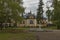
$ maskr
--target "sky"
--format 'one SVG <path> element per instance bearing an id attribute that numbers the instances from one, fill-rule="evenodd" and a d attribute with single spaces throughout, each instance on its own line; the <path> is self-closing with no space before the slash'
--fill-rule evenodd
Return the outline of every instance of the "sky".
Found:
<path id="1" fill-rule="evenodd" d="M 39 2 L 39 0 L 23 0 L 23 5 L 25 8 L 25 12 L 27 13 L 31 11 L 31 12 L 36 14 Z M 43 7 L 44 11 L 44 16 L 46 16 L 45 11 L 46 13 L 47 7 L 46 9 L 46 4 L 50 6 L 52 4 L 50 3 L 45 3 L 50 0 L 43 0 L 44 4 L 43 6 L 44 8 Z"/>

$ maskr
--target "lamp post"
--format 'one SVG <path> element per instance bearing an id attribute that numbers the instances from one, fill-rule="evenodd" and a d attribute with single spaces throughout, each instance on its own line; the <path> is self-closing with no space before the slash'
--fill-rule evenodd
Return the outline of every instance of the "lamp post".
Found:
<path id="1" fill-rule="evenodd" d="M 41 29 L 41 25 L 39 20 L 39 29 Z"/>

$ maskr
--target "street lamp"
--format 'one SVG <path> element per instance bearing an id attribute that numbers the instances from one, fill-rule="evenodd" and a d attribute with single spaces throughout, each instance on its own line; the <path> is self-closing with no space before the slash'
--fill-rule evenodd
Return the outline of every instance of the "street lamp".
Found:
<path id="1" fill-rule="evenodd" d="M 41 24 L 39 20 L 39 29 L 41 29 Z"/>

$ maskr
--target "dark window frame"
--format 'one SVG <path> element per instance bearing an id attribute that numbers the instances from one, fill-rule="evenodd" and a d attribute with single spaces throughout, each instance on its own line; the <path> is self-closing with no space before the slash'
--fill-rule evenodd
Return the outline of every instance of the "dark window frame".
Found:
<path id="1" fill-rule="evenodd" d="M 30 24 L 34 24 L 33 20 L 30 20 Z"/>

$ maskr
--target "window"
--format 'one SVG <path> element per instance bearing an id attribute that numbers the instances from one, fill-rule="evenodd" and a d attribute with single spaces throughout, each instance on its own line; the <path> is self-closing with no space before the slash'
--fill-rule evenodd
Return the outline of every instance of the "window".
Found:
<path id="1" fill-rule="evenodd" d="M 33 22 L 34 21 L 30 20 L 30 24 L 33 24 Z"/>
<path id="2" fill-rule="evenodd" d="M 25 21 L 23 21 L 23 24 L 25 24 Z"/>

